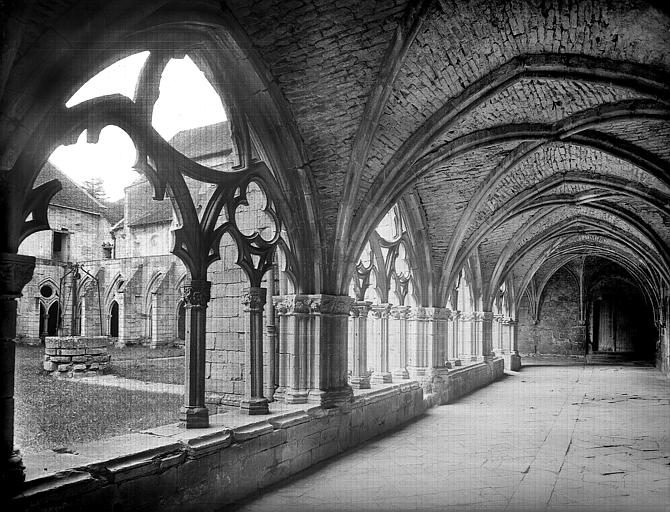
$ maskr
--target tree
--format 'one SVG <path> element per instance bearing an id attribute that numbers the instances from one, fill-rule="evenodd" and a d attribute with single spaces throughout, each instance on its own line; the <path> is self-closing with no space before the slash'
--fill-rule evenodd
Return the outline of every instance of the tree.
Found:
<path id="1" fill-rule="evenodd" d="M 85 181 L 83 184 L 83 188 L 92 196 L 99 201 L 103 202 L 107 200 L 107 195 L 104 189 L 103 180 L 98 177 Z"/>

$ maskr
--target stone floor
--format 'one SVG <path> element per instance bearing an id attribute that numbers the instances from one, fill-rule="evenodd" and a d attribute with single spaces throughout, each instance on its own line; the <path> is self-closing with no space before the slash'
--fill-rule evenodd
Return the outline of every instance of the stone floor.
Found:
<path id="1" fill-rule="evenodd" d="M 244 512 L 310 510 L 321 511 L 504 510 L 597 511 L 670 510 L 670 381 L 653 368 L 637 366 L 585 366 L 566 361 L 567 365 L 536 359 L 519 372 L 508 372 L 505 378 L 450 405 L 432 408 L 421 418 L 395 432 L 309 470 L 247 502 L 237 509 Z"/>

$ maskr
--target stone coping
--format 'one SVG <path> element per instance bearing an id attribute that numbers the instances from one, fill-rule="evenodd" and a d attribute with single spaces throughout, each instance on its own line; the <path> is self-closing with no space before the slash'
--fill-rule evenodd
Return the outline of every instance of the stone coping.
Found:
<path id="1" fill-rule="evenodd" d="M 234 444 L 248 442 L 279 429 L 285 429 L 316 418 L 366 406 L 404 392 L 421 387 L 421 382 L 414 380 L 403 380 L 399 382 L 372 385 L 370 389 L 354 390 L 354 400 L 349 404 L 338 408 L 328 409 L 308 404 L 288 404 L 281 402 L 270 402 L 270 414 L 261 416 L 250 416 L 236 410 L 210 416 L 210 428 L 186 429 L 177 423 L 160 426 L 134 433 L 117 436 L 73 446 L 71 453 L 60 453 L 49 451 L 22 455 L 26 468 L 26 482 L 22 496 L 28 496 L 59 487 L 82 484 L 84 480 L 91 479 L 91 485 L 101 477 L 114 480 L 131 478 L 153 461 L 160 461 L 161 469 L 168 459 L 177 465 L 187 459 L 195 459 Z M 466 365 L 452 369 L 440 368 L 440 374 L 461 373 L 486 364 L 482 362 L 471 362 Z"/>

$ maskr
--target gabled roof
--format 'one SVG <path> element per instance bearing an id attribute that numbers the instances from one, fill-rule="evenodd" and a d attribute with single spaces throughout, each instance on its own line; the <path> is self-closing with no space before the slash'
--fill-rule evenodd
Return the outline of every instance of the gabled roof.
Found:
<path id="1" fill-rule="evenodd" d="M 88 212 L 105 215 L 108 207 L 93 197 L 82 187 L 76 183 L 60 169 L 51 163 L 47 161 L 38 176 L 35 182 L 35 187 L 55 179 L 61 182 L 62 190 L 55 195 L 50 204 L 66 207 Z"/>
<path id="2" fill-rule="evenodd" d="M 219 123 L 186 130 L 179 132 L 169 141 L 172 146 L 187 157 L 194 159 L 217 155 L 226 155 L 231 152 L 233 147 L 230 121 L 224 121 Z"/>

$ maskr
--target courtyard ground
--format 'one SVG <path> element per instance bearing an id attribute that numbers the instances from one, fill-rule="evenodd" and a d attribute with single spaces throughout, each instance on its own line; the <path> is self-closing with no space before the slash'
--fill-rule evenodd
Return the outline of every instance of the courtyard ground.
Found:
<path id="1" fill-rule="evenodd" d="M 43 347 L 18 345 L 16 357 L 15 388 L 15 443 L 23 453 L 36 453 L 46 450 L 69 451 L 71 445 L 140 430 L 176 421 L 179 409 L 183 402 L 183 397 L 172 393 L 160 393 L 91 384 L 72 379 L 55 378 L 41 371 Z M 183 383 L 183 349 L 163 348 L 152 351 L 144 347 L 128 347 L 123 349 L 111 349 L 112 361 L 107 373 L 151 382 L 172 383 Z"/>
<path id="2" fill-rule="evenodd" d="M 635 365 L 586 366 L 571 360 L 563 366 L 557 358 L 538 359 L 518 372 L 507 372 L 506 377 L 449 405 L 429 409 L 424 416 L 398 430 L 304 472 L 234 509 L 242 512 L 319 510 L 324 511 L 541 511 L 670 511 L 670 387 L 666 378 L 654 368 Z"/>

